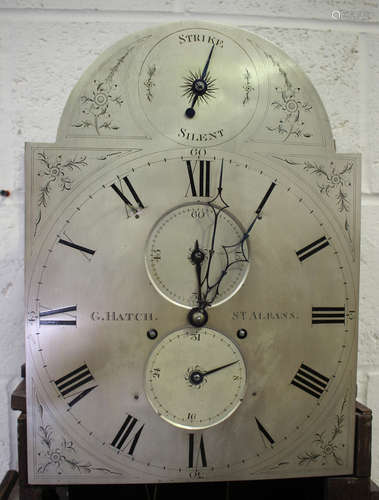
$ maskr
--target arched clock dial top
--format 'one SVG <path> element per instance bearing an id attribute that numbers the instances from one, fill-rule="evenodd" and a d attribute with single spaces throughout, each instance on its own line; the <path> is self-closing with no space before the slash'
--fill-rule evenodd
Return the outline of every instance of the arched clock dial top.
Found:
<path id="1" fill-rule="evenodd" d="M 356 373 L 359 254 L 359 157 L 335 154 L 329 122 L 320 99 L 301 69 L 275 46 L 245 30 L 193 21 L 151 28 L 120 41 L 94 62 L 72 91 L 62 116 L 56 145 L 33 144 L 26 147 L 26 325 L 29 480 L 32 484 L 187 482 L 351 474 L 353 467 L 354 396 Z"/>

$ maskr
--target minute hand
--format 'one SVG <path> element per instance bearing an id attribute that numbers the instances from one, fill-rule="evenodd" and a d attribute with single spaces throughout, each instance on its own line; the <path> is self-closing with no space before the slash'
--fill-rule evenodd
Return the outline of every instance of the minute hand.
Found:
<path id="1" fill-rule="evenodd" d="M 273 181 L 260 203 L 255 213 L 257 213 L 256 214 L 242 238 L 239 243 L 240 244 L 242 245 L 245 240 L 249 237 L 250 232 L 252 229 L 256 221 L 260 218 L 261 212 L 264 206 L 276 185 Z"/>
<path id="2" fill-rule="evenodd" d="M 206 295 L 212 289 L 216 289 L 212 300 L 207 300 L 207 305 L 211 305 L 213 301 L 219 293 L 219 288 L 229 269 L 232 265 L 238 262 L 249 262 L 244 249 L 244 243 L 248 238 L 253 227 L 256 221 L 260 218 L 262 209 L 267 201 L 273 190 L 276 185 L 273 181 L 260 203 L 255 213 L 256 214 L 246 231 L 238 242 L 232 245 L 223 245 L 222 247 L 225 253 L 226 259 L 226 264 L 224 268 L 220 274 L 216 282 L 210 287 L 208 285 Z M 240 248 L 241 257 L 236 259 L 231 259 L 231 254 L 236 248 Z M 231 252 L 230 254 L 227 252 Z"/>

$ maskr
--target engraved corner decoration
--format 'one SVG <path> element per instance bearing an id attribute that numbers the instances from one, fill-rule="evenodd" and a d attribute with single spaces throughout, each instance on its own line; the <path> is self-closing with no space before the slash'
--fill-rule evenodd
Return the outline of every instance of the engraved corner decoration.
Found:
<path id="1" fill-rule="evenodd" d="M 57 198 L 57 193 L 61 193 L 71 191 L 73 187 L 79 180 L 79 173 L 87 167 L 91 169 L 91 174 L 102 168 L 106 167 L 110 162 L 121 159 L 127 156 L 140 152 L 142 148 L 128 148 L 120 150 L 102 150 L 93 152 L 89 150 L 85 152 L 80 151 L 74 152 L 71 150 L 67 152 L 55 148 L 51 151 L 45 149 L 36 151 L 34 162 L 36 166 L 36 173 L 37 191 L 34 203 L 36 207 L 33 223 L 34 230 L 33 235 L 35 239 L 41 222 L 48 207 L 50 200 Z"/>
<path id="2" fill-rule="evenodd" d="M 317 183 L 317 188 L 321 194 L 328 198 L 333 198 L 337 211 L 342 219 L 342 223 L 344 231 L 345 237 L 352 251 L 354 259 L 354 250 L 351 226 L 351 211 L 352 201 L 349 192 L 353 182 L 352 175 L 353 175 L 354 161 L 350 159 L 345 159 L 342 164 L 337 165 L 337 161 L 331 160 L 328 165 L 327 162 L 305 160 L 297 161 L 293 159 L 272 155 L 273 157 L 282 161 L 287 165 L 294 167 L 302 167 L 303 171 L 310 175 L 314 175 L 321 181 Z"/>
<path id="3" fill-rule="evenodd" d="M 281 136 L 284 143 L 292 137 L 308 139 L 313 135 L 307 128 L 305 121 L 304 115 L 312 111 L 312 105 L 301 98 L 302 89 L 293 84 L 290 80 L 287 73 L 271 54 L 265 52 L 266 58 L 272 65 L 281 78 L 282 84 L 275 87 L 276 95 L 278 97 L 271 102 L 271 107 L 280 114 L 278 123 L 270 126 L 266 126 L 266 129 Z"/>
<path id="4" fill-rule="evenodd" d="M 342 440 L 341 437 L 344 425 L 347 396 L 345 396 L 342 403 L 339 411 L 334 419 L 334 426 L 330 429 L 326 429 L 319 433 L 314 434 L 313 444 L 312 448 L 297 456 L 298 465 L 302 466 L 306 466 L 310 464 L 317 463 L 324 467 L 331 461 L 341 467 L 344 463 L 341 457 L 341 452 L 345 445 Z"/>
<path id="5" fill-rule="evenodd" d="M 37 200 L 38 207 L 37 216 L 34 222 L 34 236 L 36 236 L 37 230 L 42 218 L 42 211 L 47 208 L 51 193 L 54 186 L 60 191 L 70 191 L 74 182 L 72 174 L 77 170 L 88 166 L 87 157 L 83 154 L 71 157 L 64 158 L 62 154 L 57 154 L 52 157 L 45 151 L 37 153 L 37 158 L 39 165 L 37 176 L 42 178 L 42 183 L 39 188 L 38 201 Z"/>
<path id="6" fill-rule="evenodd" d="M 34 472 L 35 476 L 52 473 L 60 475 L 69 474 L 78 474 L 76 475 L 99 473 L 109 475 L 121 475 L 121 473 L 103 467 L 99 467 L 87 460 L 81 460 L 77 447 L 73 441 L 66 438 L 62 433 L 55 430 L 50 423 L 47 423 L 46 413 L 36 390 L 34 388 L 34 401 L 35 413 L 39 415 L 35 422 L 40 422 L 34 429 L 35 434 L 34 439 L 36 451 L 35 455 Z"/>

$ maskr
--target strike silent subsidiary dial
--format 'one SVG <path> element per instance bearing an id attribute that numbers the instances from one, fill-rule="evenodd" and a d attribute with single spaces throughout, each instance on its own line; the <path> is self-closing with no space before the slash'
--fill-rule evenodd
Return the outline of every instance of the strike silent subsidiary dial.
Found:
<path id="1" fill-rule="evenodd" d="M 162 418 L 174 426 L 189 429 L 202 429 L 214 426 L 231 416 L 242 402 L 246 389 L 246 370 L 244 361 L 238 347 L 227 336 L 208 328 L 195 328 L 189 327 L 174 332 L 165 337 L 153 350 L 148 360 L 145 372 L 145 391 L 148 399 L 156 413 Z"/>
<path id="2" fill-rule="evenodd" d="M 220 144 L 236 136 L 250 123 L 256 110 L 258 101 L 257 86 L 257 72 L 251 57 L 238 41 L 216 30 L 208 29 L 182 29 L 163 38 L 150 50 L 142 64 L 139 79 L 139 93 L 141 106 L 148 120 L 157 130 L 176 142 L 187 145 L 194 144 L 211 145 Z"/>

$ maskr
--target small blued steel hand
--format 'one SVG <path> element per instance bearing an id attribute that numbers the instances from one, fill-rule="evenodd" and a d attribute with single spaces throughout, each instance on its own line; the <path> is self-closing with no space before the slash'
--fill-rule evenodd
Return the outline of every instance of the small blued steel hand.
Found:
<path id="1" fill-rule="evenodd" d="M 195 80 L 192 85 L 192 90 L 195 94 L 190 107 L 186 109 L 185 114 L 188 118 L 192 118 L 195 114 L 194 107 L 199 97 L 204 94 L 207 90 L 207 84 L 206 77 L 209 65 L 213 52 L 215 46 L 213 44 L 208 57 L 206 63 L 204 67 L 200 78 Z"/>
<path id="2" fill-rule="evenodd" d="M 233 365 L 239 362 L 239 360 L 232 362 L 221 366 L 208 371 L 202 372 L 200 373 L 204 376 L 206 376 L 212 373 L 214 373 L 221 370 L 225 368 Z"/>
<path id="3" fill-rule="evenodd" d="M 239 360 L 232 362 L 218 367 L 211 370 L 205 371 L 196 370 L 192 371 L 192 372 L 189 377 L 189 381 L 194 385 L 198 385 L 202 383 L 204 379 L 204 377 L 208 375 L 219 371 L 235 364 L 239 362 Z"/>
<path id="4" fill-rule="evenodd" d="M 196 240 L 195 244 L 194 249 L 191 255 L 191 259 L 192 261 L 195 265 L 197 280 L 198 290 L 197 295 L 198 307 L 201 308 L 203 303 L 202 294 L 201 272 L 202 262 L 203 262 L 205 257 L 204 253 L 200 250 L 198 240 Z"/>

